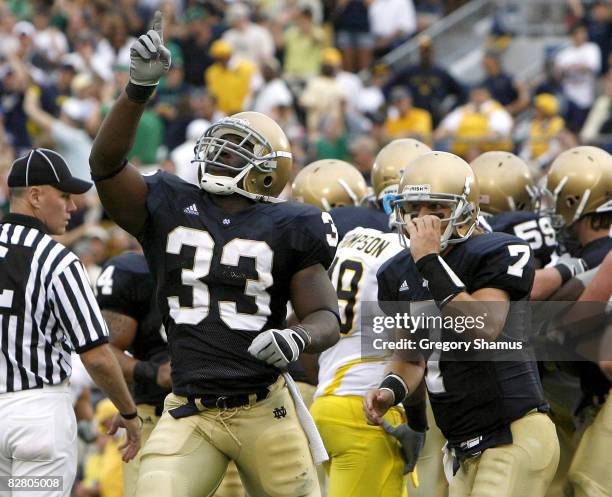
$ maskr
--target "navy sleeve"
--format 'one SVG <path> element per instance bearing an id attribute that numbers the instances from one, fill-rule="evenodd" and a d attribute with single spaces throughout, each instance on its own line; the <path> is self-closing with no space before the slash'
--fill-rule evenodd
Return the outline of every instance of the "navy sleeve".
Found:
<path id="1" fill-rule="evenodd" d="M 535 274 L 535 262 L 532 251 L 528 243 L 518 238 L 514 238 L 484 254 L 480 260 L 476 272 L 470 280 L 468 289 L 470 293 L 483 288 L 497 288 L 508 292 L 511 300 L 521 300 L 529 295 L 532 287 Z"/>
<path id="2" fill-rule="evenodd" d="M 140 320 L 143 314 L 143 309 L 146 309 L 148 302 L 143 303 L 141 300 L 142 294 L 140 290 L 145 275 L 138 273 L 130 272 L 115 264 L 112 258 L 110 261 L 106 263 L 96 282 L 96 297 L 99 305 L 102 310 L 107 310 L 130 316 L 136 320 Z"/>
<path id="3" fill-rule="evenodd" d="M 377 273 L 378 293 L 378 298 L 379 302 L 388 302 L 397 300 L 397 291 L 399 286 L 392 274 L 394 269 L 389 264 L 389 260 L 384 265 L 380 267 Z"/>
<path id="4" fill-rule="evenodd" d="M 323 265 L 327 270 L 334 258 L 339 239 L 337 230 L 333 221 L 329 213 L 312 210 L 309 211 L 297 217 L 293 222 L 294 226 L 290 233 L 290 246 L 294 256 L 294 268 L 296 272 L 319 263 Z"/>
<path id="5" fill-rule="evenodd" d="M 384 212 L 377 209 L 362 207 L 350 207 L 341 207 L 332 209 L 328 212 L 331 215 L 338 230 L 339 238 L 341 241 L 348 232 L 358 227 L 375 229 L 384 233 L 391 232 L 389 225 L 389 218 Z"/>
<path id="6" fill-rule="evenodd" d="M 377 273 L 378 293 L 378 300 L 379 306 L 385 314 L 391 316 L 405 311 L 407 306 L 402 303 L 412 300 L 413 294 L 403 290 L 409 286 L 414 287 L 412 280 L 408 273 L 406 265 L 409 261 L 405 260 L 408 256 L 407 251 L 403 251 L 385 262 L 379 269 Z M 410 285 L 406 282 L 410 279 Z"/>
<path id="7" fill-rule="evenodd" d="M 155 173 L 150 175 L 142 175 L 148 188 L 147 201 L 147 210 L 151 213 L 158 209 L 165 199 L 164 192 L 165 179 L 166 173 L 160 170 Z"/>
<path id="8" fill-rule="evenodd" d="M 612 238 L 606 236 L 591 242 L 584 247 L 579 255 L 586 262 L 589 269 L 599 266 L 610 250 L 612 250 Z"/>
<path id="9" fill-rule="evenodd" d="M 160 170 L 156 172 L 156 173 L 142 176 L 148 189 L 146 201 L 146 208 L 149 215 L 143 227 L 136 237 L 141 244 L 143 244 L 143 240 L 149 236 L 154 235 L 154 224 L 152 214 L 165 204 L 164 182 L 164 177 L 165 173 Z"/>

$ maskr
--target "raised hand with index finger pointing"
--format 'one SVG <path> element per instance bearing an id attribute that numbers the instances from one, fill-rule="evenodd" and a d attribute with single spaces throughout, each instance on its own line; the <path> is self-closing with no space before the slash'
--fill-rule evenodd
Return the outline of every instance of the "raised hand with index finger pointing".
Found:
<path id="1" fill-rule="evenodd" d="M 171 61 L 171 56 L 170 52 L 163 44 L 163 19 L 160 11 L 156 11 L 153 19 L 152 28 L 147 33 L 142 35 L 134 42 L 130 48 L 130 83 L 134 85 L 147 87 L 156 86 L 161 78 L 169 69 Z"/>

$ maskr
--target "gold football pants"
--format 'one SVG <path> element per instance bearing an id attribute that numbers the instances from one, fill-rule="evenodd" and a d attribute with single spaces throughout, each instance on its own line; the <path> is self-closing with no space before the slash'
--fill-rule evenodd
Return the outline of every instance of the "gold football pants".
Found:
<path id="1" fill-rule="evenodd" d="M 499 446 L 485 450 L 481 455 L 463 461 L 459 470 L 451 482 L 449 488 L 449 497 L 543 497 L 555 473 L 559 458 L 559 447 L 554 424 L 546 414 L 535 412 L 526 415 L 510 424 L 514 443 Z"/>
<path id="2" fill-rule="evenodd" d="M 186 398 L 171 394 L 166 398 L 165 411 L 143 450 L 136 492 L 136 497 L 212 497 L 223 478 L 230 459 L 235 462 L 249 497 L 321 497 L 315 470 L 306 437 L 298 420 L 293 401 L 281 377 L 277 382 L 269 387 L 270 393 L 267 398 L 250 405 L 229 409 L 206 409 L 198 414 L 176 420 L 166 411 L 186 403 Z"/>
<path id="3" fill-rule="evenodd" d="M 610 393 L 606 401 L 597 414 L 593 422 L 585 431 L 580 441 L 569 470 L 568 478 L 574 489 L 574 497 L 612 497 L 612 393 Z"/>
<path id="4" fill-rule="evenodd" d="M 123 474 L 124 490 L 123 497 L 135 497 L 136 485 L 143 450 L 140 450 L 134 459 L 127 463 L 123 463 Z M 144 447 L 152 432 L 160 418 L 155 413 L 155 407 L 148 404 L 138 404 L 137 407 L 138 414 L 143 421 L 141 429 L 141 447 Z"/>
<path id="5" fill-rule="evenodd" d="M 410 497 L 447 497 L 448 493 L 448 483 L 444 471 L 442 450 L 446 442 L 445 437 L 437 426 L 430 405 L 429 398 L 427 398 L 427 414 L 429 429 L 426 434 L 426 441 L 418 460 L 418 474 L 420 485 L 417 489 L 410 487 Z"/>
<path id="6" fill-rule="evenodd" d="M 219 487 L 213 497 L 245 497 L 246 493 L 240 479 L 239 473 L 234 462 L 230 461 L 225 475 Z M 312 385 L 301 382 L 296 382 L 303 400 L 307 407 L 310 407 L 316 387 Z M 317 470 L 319 477 L 319 483 L 322 484 L 320 473 L 324 470 L 318 465 Z"/>

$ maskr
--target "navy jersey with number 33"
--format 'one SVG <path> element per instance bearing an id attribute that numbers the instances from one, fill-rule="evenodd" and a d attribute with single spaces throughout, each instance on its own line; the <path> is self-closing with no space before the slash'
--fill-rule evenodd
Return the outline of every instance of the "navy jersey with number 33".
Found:
<path id="1" fill-rule="evenodd" d="M 255 336 L 269 328 L 284 328 L 292 276 L 301 270 L 319 263 L 327 268 L 333 259 L 339 238 L 331 216 L 314 207 L 290 202 L 276 203 L 256 203 L 236 213 L 230 213 L 217 206 L 208 193 L 167 173 L 159 172 L 145 178 L 149 190 L 147 200 L 148 220 L 139 237 L 152 273 L 157 283 L 157 299 L 167 332 L 172 365 L 173 392 L 180 395 L 227 394 L 249 393 L 272 383 L 279 374 L 275 368 L 250 356 L 247 350 Z"/>

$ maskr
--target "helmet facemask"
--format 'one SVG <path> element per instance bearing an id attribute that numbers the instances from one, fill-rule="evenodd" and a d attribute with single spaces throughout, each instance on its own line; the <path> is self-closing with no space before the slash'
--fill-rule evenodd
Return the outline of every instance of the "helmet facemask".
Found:
<path id="1" fill-rule="evenodd" d="M 516 211 L 537 211 L 539 208 L 540 200 L 540 196 L 538 188 L 534 185 L 527 184 L 524 188 L 528 196 L 528 200 L 524 203 L 517 203 L 513 197 L 509 196 L 508 199 L 509 205 L 511 210 Z"/>
<path id="2" fill-rule="evenodd" d="M 537 207 L 534 211 L 541 216 L 546 216 L 550 218 L 553 229 L 558 233 L 565 225 L 564 217 L 557 213 L 556 208 L 556 198 L 555 193 L 546 188 L 542 188 L 539 192 L 539 199 Z"/>
<path id="3" fill-rule="evenodd" d="M 552 202 L 553 226 L 558 229 L 564 225 L 569 228 L 586 215 L 612 210 L 611 194 L 612 190 L 612 156 L 605 151 L 596 147 L 588 146 L 580 146 L 562 152 L 553 162 L 547 176 L 547 187 L 546 194 Z"/>
<path id="4" fill-rule="evenodd" d="M 351 204 L 346 205 L 359 206 L 361 203 L 361 199 L 353 190 L 345 180 L 339 177 L 336 181 L 347 195 L 351 201 Z M 321 202 L 323 206 L 325 211 L 329 211 L 335 207 L 339 207 L 339 205 L 331 204 L 326 197 L 321 197 Z"/>
<path id="5" fill-rule="evenodd" d="M 561 231 L 565 227 L 570 227 L 574 222 L 580 218 L 587 202 L 591 194 L 591 190 L 587 189 L 582 193 L 582 198 L 566 195 L 564 200 L 562 196 L 563 191 L 569 179 L 569 176 L 563 176 L 556 187 L 552 191 L 548 189 L 543 190 L 543 196 L 549 198 L 552 206 L 543 212 L 550 216 L 553 228 L 557 231 Z M 567 209 L 575 209 L 573 219 L 569 221 L 559 212 L 559 203 L 560 199 L 564 202 Z"/>
<path id="6" fill-rule="evenodd" d="M 230 195 L 236 193 L 253 200 L 271 202 L 281 202 L 282 200 L 272 197 L 249 192 L 244 187 L 245 181 L 249 173 L 255 169 L 262 173 L 271 173 L 276 171 L 278 157 L 291 158 L 291 153 L 283 151 L 274 151 L 273 147 L 265 137 L 250 127 L 245 120 L 228 117 L 211 126 L 200 138 L 197 142 L 194 151 L 195 156 L 192 162 L 200 164 L 200 187 L 207 192 L 218 195 Z M 221 160 L 222 155 L 229 152 L 240 159 L 240 164 L 227 164 Z M 209 169 L 227 170 L 229 174 L 225 175 L 212 174 Z M 228 136 L 238 137 L 235 141 L 229 140 Z"/>

